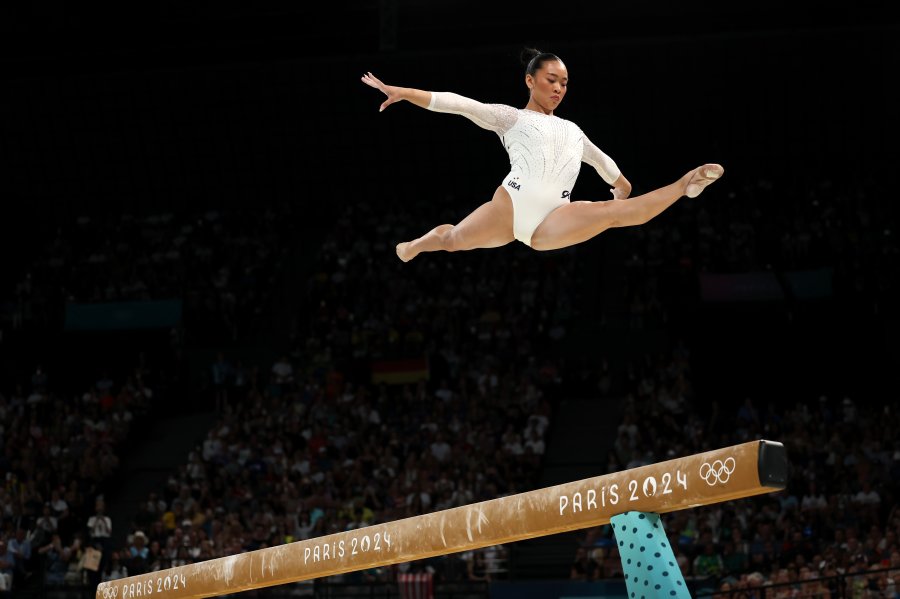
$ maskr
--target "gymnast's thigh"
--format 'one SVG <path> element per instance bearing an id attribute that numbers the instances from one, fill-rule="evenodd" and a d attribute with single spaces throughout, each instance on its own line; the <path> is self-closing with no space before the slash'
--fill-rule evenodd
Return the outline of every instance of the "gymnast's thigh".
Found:
<path id="1" fill-rule="evenodd" d="M 498 247 L 509 243 L 514 240 L 513 229 L 513 211 L 512 202 L 509 195 L 503 187 L 498 187 L 490 201 L 484 203 L 467 216 L 454 227 L 451 233 L 453 249 L 464 250 L 469 249 Z"/>

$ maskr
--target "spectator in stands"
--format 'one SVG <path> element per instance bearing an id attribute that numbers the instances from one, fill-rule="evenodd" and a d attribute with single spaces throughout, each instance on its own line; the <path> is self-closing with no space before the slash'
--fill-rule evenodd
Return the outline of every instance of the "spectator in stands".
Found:
<path id="1" fill-rule="evenodd" d="M 272 366 L 271 371 L 274 376 L 273 383 L 273 391 L 277 391 L 280 394 L 287 392 L 290 386 L 294 381 L 294 370 L 288 355 L 282 355 Z"/>
<path id="2" fill-rule="evenodd" d="M 526 453 L 530 453 L 537 456 L 542 456 L 545 451 L 545 445 L 544 441 L 540 436 L 540 434 L 536 428 L 526 428 L 525 433 L 525 440 L 524 449 Z"/>
<path id="3" fill-rule="evenodd" d="M 143 531 L 139 530 L 133 533 L 130 546 L 128 547 L 127 560 L 124 564 L 120 564 L 120 567 L 124 567 L 133 575 L 141 574 L 149 571 L 149 566 L 150 550 L 148 546 L 148 539 L 146 535 Z M 119 552 L 116 552 L 117 557 Z"/>
<path id="4" fill-rule="evenodd" d="M 80 533 L 76 533 L 72 542 L 66 549 L 64 553 L 68 556 L 66 573 L 64 575 L 64 581 L 66 585 L 82 585 L 86 583 L 85 573 L 82 567 L 82 562 L 84 555 L 84 545 L 82 537 Z"/>
<path id="5" fill-rule="evenodd" d="M 808 480 L 807 492 L 802 497 L 800 506 L 802 510 L 822 510 L 827 508 L 827 501 L 823 493 L 817 487 L 815 479 Z"/>
<path id="6" fill-rule="evenodd" d="M 725 541 L 723 547 L 722 556 L 723 574 L 733 576 L 738 576 L 747 570 L 750 564 L 749 555 L 742 550 L 736 547 L 734 540 L 730 539 Z"/>
<path id="7" fill-rule="evenodd" d="M 7 544 L 8 553 L 14 558 L 14 580 L 22 582 L 30 575 L 30 569 L 32 554 L 32 545 L 30 537 L 24 528 L 17 528 L 14 536 Z"/>
<path id="8" fill-rule="evenodd" d="M 795 596 L 812 598 L 817 599 L 831 599 L 832 593 L 823 582 L 818 575 L 807 567 L 800 569 L 798 577 L 798 583 Z"/>
<path id="9" fill-rule="evenodd" d="M 105 514 L 105 503 L 104 498 L 100 497 L 95 500 L 95 513 L 88 519 L 87 524 L 88 531 L 91 544 L 102 550 L 106 549 L 112 534 L 112 523 L 110 517 Z"/>
<path id="10" fill-rule="evenodd" d="M 95 501 L 95 513 L 87 520 L 87 526 L 89 537 L 89 545 L 101 552 L 101 559 L 98 571 L 88 571 L 87 575 L 91 584 L 98 584 L 101 576 L 106 567 L 112 547 L 112 523 L 110 517 L 105 514 L 105 501 L 102 497 L 98 497 Z"/>
<path id="11" fill-rule="evenodd" d="M 58 488 L 51 489 L 50 505 L 57 518 L 69 507 Z"/>
<path id="12" fill-rule="evenodd" d="M 68 570 L 68 564 L 70 556 L 70 549 L 64 546 L 59 535 L 54 533 L 48 543 L 38 548 L 38 554 L 43 557 L 43 567 L 45 584 L 53 586 L 61 585 L 64 583 L 65 575 Z"/>
<path id="13" fill-rule="evenodd" d="M 15 558 L 8 550 L 7 543 L 0 537 L 0 591 L 6 592 L 12 590 L 14 582 L 15 562 Z"/>
<path id="14" fill-rule="evenodd" d="M 146 564 L 147 570 L 152 572 L 168 567 L 165 562 L 161 544 L 159 541 L 151 540 L 148 547 L 148 554 L 146 560 Z M 210 555 L 206 558 L 208 559 L 215 556 Z"/>
<path id="15" fill-rule="evenodd" d="M 703 551 L 695 557 L 692 563 L 692 572 L 694 576 L 705 577 L 717 577 L 722 575 L 725 570 L 724 563 L 722 557 L 716 550 L 715 545 L 711 542 L 706 542 L 703 547 Z"/>
<path id="16" fill-rule="evenodd" d="M 877 491 L 872 488 L 871 482 L 867 480 L 862 482 L 861 489 L 854 495 L 852 499 L 854 503 L 861 507 L 868 507 L 877 506 L 881 503 L 881 498 Z"/>
<path id="17" fill-rule="evenodd" d="M 435 437 L 435 439 L 430 448 L 431 453 L 438 462 L 446 462 L 450 457 L 452 453 L 452 449 L 450 445 L 446 440 L 444 434 L 438 433 Z"/>
<path id="18" fill-rule="evenodd" d="M 105 569 L 102 573 L 101 581 L 104 582 L 115 580 L 127 577 L 138 573 L 137 571 L 130 574 L 128 569 L 121 559 L 119 551 L 113 551 Z"/>
<path id="19" fill-rule="evenodd" d="M 35 524 L 35 545 L 39 547 L 46 544 L 58 530 L 58 521 L 51 508 L 49 502 L 45 502 L 42 508 L 42 514 L 37 520 Z"/>

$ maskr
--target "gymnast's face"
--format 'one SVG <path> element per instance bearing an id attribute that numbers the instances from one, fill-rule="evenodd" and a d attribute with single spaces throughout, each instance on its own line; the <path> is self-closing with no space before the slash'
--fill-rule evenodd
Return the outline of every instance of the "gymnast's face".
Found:
<path id="1" fill-rule="evenodd" d="M 536 71 L 534 75 L 526 75 L 526 83 L 531 91 L 531 99 L 529 104 L 534 104 L 543 112 L 549 114 L 558 107 L 566 94 L 568 81 L 568 71 L 561 61 L 553 60 L 544 62 L 540 69 Z"/>

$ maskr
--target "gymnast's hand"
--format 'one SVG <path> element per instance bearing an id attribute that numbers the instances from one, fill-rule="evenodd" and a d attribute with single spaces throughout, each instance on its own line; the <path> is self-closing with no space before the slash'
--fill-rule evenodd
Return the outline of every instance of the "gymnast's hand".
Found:
<path id="1" fill-rule="evenodd" d="M 361 79 L 364 83 L 383 92 L 388 97 L 380 106 L 379 112 L 383 111 L 388 106 L 393 103 L 403 100 L 400 93 L 401 88 L 386 85 L 372 74 L 370 71 L 361 77 Z"/>
<path id="2" fill-rule="evenodd" d="M 624 175 L 620 174 L 614 184 L 613 188 L 610 190 L 613 196 L 613 198 L 617 200 L 626 199 L 630 196 L 632 189 L 632 185 L 628 179 Z"/>

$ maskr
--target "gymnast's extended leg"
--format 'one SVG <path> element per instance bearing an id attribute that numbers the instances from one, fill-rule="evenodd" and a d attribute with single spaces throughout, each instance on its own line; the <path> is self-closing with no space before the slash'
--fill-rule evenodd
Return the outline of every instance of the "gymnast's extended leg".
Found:
<path id="1" fill-rule="evenodd" d="M 547 216 L 535 230 L 531 240 L 531 247 L 537 250 L 550 250 L 562 248 L 583 242 L 610 228 L 644 224 L 665 210 L 683 196 L 696 197 L 707 186 L 722 176 L 724 170 L 719 164 L 706 164 L 687 173 L 675 183 L 629 199 L 591 202 L 587 201 L 572 202 L 556 209 Z"/>
<path id="2" fill-rule="evenodd" d="M 406 263 L 422 252 L 442 251 L 459 251 L 483 248 L 493 248 L 505 245 L 514 240 L 513 227 L 513 208 L 509 194 L 499 186 L 491 201 L 483 204 L 456 225 L 446 224 L 440 225 L 415 240 L 400 243 L 396 246 L 397 256 Z"/>

